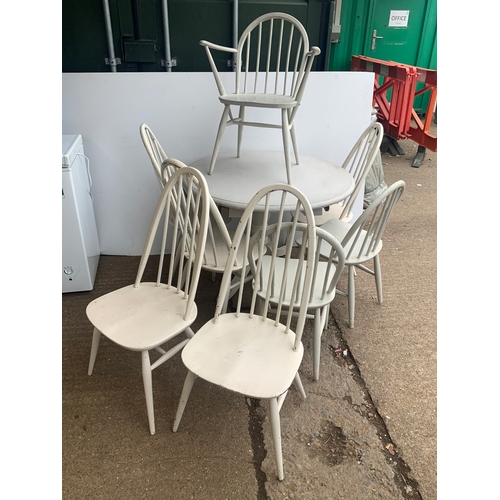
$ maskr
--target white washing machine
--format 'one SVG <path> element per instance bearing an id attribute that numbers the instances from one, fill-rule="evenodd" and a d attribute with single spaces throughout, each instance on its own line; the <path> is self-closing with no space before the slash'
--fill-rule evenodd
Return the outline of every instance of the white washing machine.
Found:
<path id="1" fill-rule="evenodd" d="M 100 253 L 100 248 L 91 192 L 91 179 L 88 160 L 84 154 L 82 135 L 62 135 L 62 292 L 73 292 L 93 290 Z"/>

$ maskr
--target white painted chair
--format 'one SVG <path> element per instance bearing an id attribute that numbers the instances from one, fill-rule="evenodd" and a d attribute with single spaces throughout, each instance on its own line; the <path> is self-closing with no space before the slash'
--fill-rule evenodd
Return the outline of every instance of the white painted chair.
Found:
<path id="1" fill-rule="evenodd" d="M 292 186 L 280 184 L 261 189 L 252 199 L 243 214 L 233 240 L 231 251 L 222 280 L 214 318 L 201 327 L 182 351 L 182 359 L 188 370 L 173 427 L 176 432 L 196 377 L 249 397 L 268 401 L 279 480 L 284 479 L 279 412 L 290 387 L 293 383 L 304 399 L 305 395 L 298 371 L 303 357 L 303 346 L 301 341 L 314 269 L 313 264 L 316 241 L 313 213 L 308 201 L 302 193 Z M 245 254 L 256 261 L 251 265 L 256 271 L 251 275 L 257 284 L 251 294 L 249 310 L 244 310 L 242 304 L 244 285 L 239 286 L 236 312 L 221 314 L 231 280 L 232 268 L 237 249 L 242 245 L 245 249 Z M 294 264 L 297 273 L 292 279 L 284 272 L 282 283 L 275 283 L 276 290 L 267 287 L 267 293 L 261 294 L 262 306 L 257 306 L 257 291 L 265 271 L 273 275 L 278 261 L 286 268 Z M 288 310 L 280 323 L 283 300 L 278 300 L 276 317 L 271 317 L 268 306 L 272 296 L 284 294 L 286 290 L 293 295 L 301 297 L 300 301 Z M 283 222 L 283 215 L 288 213 L 284 206 L 285 198 L 295 200 L 297 213 L 303 209 L 307 220 L 306 224 L 295 222 L 290 226 Z M 292 263 L 293 234 L 295 230 L 302 231 L 310 251 L 301 253 L 297 261 Z M 257 240 L 252 240 L 258 250 L 258 256 L 254 255 L 250 246 L 252 222 L 258 203 L 263 211 L 262 224 L 257 233 Z M 270 198 L 281 205 L 278 213 L 272 213 L 278 222 L 268 227 Z M 282 229 L 289 231 L 284 258 L 278 256 L 280 234 Z M 298 316 L 294 332 L 291 328 L 291 321 L 295 312 Z M 266 311 L 263 317 L 256 311 Z M 263 266 L 263 262 L 270 259 L 270 263 Z"/>
<path id="2" fill-rule="evenodd" d="M 382 303 L 382 279 L 379 255 L 382 248 L 382 237 L 391 213 L 406 187 L 404 181 L 400 180 L 391 185 L 372 202 L 352 225 L 340 220 L 333 219 L 325 223 L 322 228 L 341 242 L 344 248 L 346 257 L 345 264 L 348 269 L 348 292 L 337 290 L 338 294 L 348 297 L 349 321 L 349 327 L 354 328 L 355 296 L 355 269 L 360 269 L 374 276 L 376 284 L 378 303 Z M 373 259 L 374 269 L 370 269 L 363 264 Z M 321 254 L 327 254 L 322 249 Z"/>
<path id="3" fill-rule="evenodd" d="M 289 145 L 291 135 L 296 163 L 300 163 L 294 125 L 295 116 L 300 104 L 314 59 L 321 52 L 317 46 L 309 47 L 309 40 L 306 30 L 298 20 L 285 13 L 273 12 L 261 16 L 253 21 L 243 32 L 236 48 L 225 47 L 201 39 L 200 44 L 205 47 L 207 55 L 220 95 L 219 99 L 224 107 L 209 168 L 209 175 L 213 172 L 226 125 L 238 125 L 237 158 L 240 154 L 243 127 L 248 126 L 281 129 L 282 133 L 287 181 L 291 184 Z M 223 51 L 236 56 L 235 76 L 236 80 L 234 93 L 227 93 L 210 50 Z M 281 109 L 281 124 L 258 121 L 245 121 L 245 111 L 246 107 L 256 108 Z M 238 116 L 233 115 L 231 105 L 239 108 Z"/>
<path id="4" fill-rule="evenodd" d="M 353 176 L 355 184 L 353 192 L 346 198 L 340 202 L 323 209 L 322 214 L 317 216 L 315 220 L 317 226 L 321 226 L 331 219 L 338 219 L 347 222 L 351 221 L 353 216 L 352 209 L 353 205 L 362 189 L 364 190 L 365 181 L 374 163 L 384 135 L 383 126 L 377 122 L 372 122 L 362 133 L 353 146 L 343 163 L 342 167 Z"/>
<path id="5" fill-rule="evenodd" d="M 163 190 L 155 211 L 146 241 L 134 284 L 116 290 L 94 300 L 86 307 L 87 316 L 94 328 L 88 374 L 92 375 L 101 334 L 124 348 L 141 353 L 143 379 L 150 431 L 153 436 L 155 429 L 152 380 L 152 371 L 180 351 L 193 335 L 191 325 L 198 315 L 195 300 L 208 227 L 209 211 L 209 196 L 206 181 L 198 170 L 186 167 L 174 173 Z M 142 282 L 143 275 L 150 256 L 153 242 L 157 233 L 162 233 L 161 246 L 156 282 Z M 182 334 L 188 337 L 165 351 L 160 346 Z M 157 351 L 160 355 L 152 363 L 149 351 Z M 165 258 L 170 240 L 171 244 L 171 258 Z M 163 214 L 165 222 L 159 227 Z"/>
<path id="6" fill-rule="evenodd" d="M 380 149 L 384 133 L 383 126 L 378 122 L 372 122 L 362 133 L 341 166 L 353 176 L 355 183 L 355 187 L 352 193 L 348 197 L 338 204 L 330 206 L 328 217 L 338 219 L 348 222 L 352 220 L 352 207 L 358 195 L 364 188 L 366 178 L 375 161 L 377 153 Z"/>
<path id="7" fill-rule="evenodd" d="M 317 381 L 319 377 L 320 365 L 321 337 L 327 323 L 330 305 L 336 295 L 336 285 L 344 267 L 345 259 L 345 254 L 341 243 L 321 228 L 316 227 L 316 251 L 313 262 L 314 270 L 311 292 L 308 298 L 308 308 L 307 319 L 314 319 L 313 340 L 313 379 Z M 291 303 L 296 307 L 300 302 L 301 298 L 300 294 L 292 295 L 290 290 L 299 260 L 294 258 L 288 263 L 283 259 L 276 259 L 271 295 L 269 301 L 269 307 L 275 310 L 281 300 L 283 308 L 288 309 Z M 271 263 L 271 256 L 263 256 L 261 265 L 264 272 L 257 291 L 258 297 L 264 300 L 268 285 L 267 279 L 270 274 L 267 270 Z M 285 279 L 283 273 L 287 274 L 286 280 L 288 284 L 285 296 L 281 297 L 274 292 L 280 288 L 276 285 Z M 254 262 L 250 259 L 250 264 L 253 276 L 257 272 Z M 296 251 L 299 255 L 308 249 L 302 248 L 302 243 Z M 282 231 L 291 227 L 291 222 Z"/>

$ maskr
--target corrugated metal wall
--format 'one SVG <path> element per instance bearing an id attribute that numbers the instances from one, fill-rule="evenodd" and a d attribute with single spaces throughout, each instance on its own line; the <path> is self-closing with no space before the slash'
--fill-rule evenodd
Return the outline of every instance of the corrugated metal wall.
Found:
<path id="1" fill-rule="evenodd" d="M 232 0 L 158 0 L 108 0 L 115 56 L 120 62 L 115 67 L 117 72 L 166 71 L 166 50 L 163 3 L 167 4 L 171 59 L 176 62 L 171 71 L 193 72 L 210 70 L 204 50 L 198 43 L 201 38 L 223 45 L 233 46 L 233 22 L 234 4 Z M 62 72 L 108 72 L 112 69 L 106 62 L 109 54 L 103 5 L 106 0 L 63 0 L 62 5 Z M 306 28 L 312 45 L 318 45 L 323 53 L 315 60 L 314 70 L 326 70 L 328 65 L 330 42 L 330 21 L 332 6 L 331 0 L 238 0 L 238 36 L 249 23 L 263 13 L 277 11 L 286 12 L 296 17 Z"/>

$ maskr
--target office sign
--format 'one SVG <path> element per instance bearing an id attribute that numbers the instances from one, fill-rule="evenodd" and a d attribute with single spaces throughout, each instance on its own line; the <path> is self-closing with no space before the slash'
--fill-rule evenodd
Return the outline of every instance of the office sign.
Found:
<path id="1" fill-rule="evenodd" d="M 408 21 L 410 10 L 391 10 L 389 20 L 389 27 L 408 27 Z"/>

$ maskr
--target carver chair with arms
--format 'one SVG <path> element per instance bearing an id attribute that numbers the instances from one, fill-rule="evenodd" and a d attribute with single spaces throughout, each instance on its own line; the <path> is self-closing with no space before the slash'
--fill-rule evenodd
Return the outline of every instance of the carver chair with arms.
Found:
<path id="1" fill-rule="evenodd" d="M 337 290 L 338 294 L 348 297 L 349 327 L 354 328 L 355 294 L 355 269 L 360 269 L 375 277 L 378 303 L 382 303 L 382 278 L 379 254 L 382 249 L 382 238 L 389 218 L 395 206 L 401 197 L 405 188 L 405 181 L 399 180 L 391 185 L 374 200 L 352 224 L 341 220 L 331 219 L 320 227 L 329 233 L 342 243 L 345 253 L 345 265 L 348 269 L 348 292 Z M 373 270 L 363 265 L 372 259 L 374 264 Z M 327 254 L 322 249 L 321 254 Z"/>
<path id="2" fill-rule="evenodd" d="M 292 383 L 305 399 L 305 394 L 298 371 L 303 357 L 303 346 L 301 341 L 314 269 L 313 264 L 316 243 L 313 213 L 308 201 L 302 193 L 292 186 L 284 184 L 278 184 L 261 189 L 252 199 L 243 214 L 233 240 L 230 254 L 221 284 L 214 317 L 201 328 L 182 351 L 182 359 L 188 370 L 173 427 L 174 432 L 177 430 L 195 380 L 198 376 L 211 383 L 251 398 L 268 401 L 273 440 L 279 480 L 284 479 L 279 412 Z M 245 249 L 245 254 L 252 262 L 252 277 L 256 284 L 251 290 L 248 309 L 243 307 L 244 282 L 240 282 L 237 298 L 236 311 L 222 314 L 226 295 L 231 281 L 232 267 L 237 250 L 242 244 Z M 285 197 L 287 205 L 292 199 L 297 211 L 304 210 L 307 223 L 283 222 L 283 216 L 289 209 L 285 207 Z M 309 252 L 301 251 L 296 262 L 292 262 L 293 237 L 295 230 L 303 233 Z M 301 298 L 282 316 L 283 298 L 278 299 L 276 303 L 277 312 L 273 314 L 268 306 L 272 296 L 284 298 L 285 294 Z M 255 211 L 264 208 L 261 227 L 251 242 L 259 250 L 256 256 L 250 245 L 252 222 Z M 294 277 L 282 272 L 281 282 L 271 280 L 279 261 L 285 269 L 292 267 L 296 270 Z M 271 198 L 278 202 L 277 222 L 269 226 L 269 208 Z M 275 285 L 267 288 L 258 301 L 257 292 L 263 279 Z M 282 238 L 286 239 L 284 257 L 278 256 Z M 292 319 L 297 322 L 293 328 Z"/>
<path id="3" fill-rule="evenodd" d="M 314 59 L 321 52 L 317 46 L 309 47 L 309 40 L 306 30 L 298 20 L 285 13 L 273 12 L 261 16 L 248 25 L 240 37 L 237 48 L 224 47 L 201 39 L 200 44 L 205 47 L 208 59 L 220 94 L 219 99 L 224 107 L 217 134 L 208 174 L 213 172 L 226 125 L 238 125 L 237 158 L 240 154 L 243 127 L 248 126 L 281 129 L 282 133 L 287 182 L 291 183 L 289 144 L 291 136 L 296 163 L 300 163 L 295 132 L 294 119 L 302 98 Z M 235 79 L 235 91 L 228 94 L 223 84 L 211 50 L 223 51 L 236 56 Z M 281 110 L 281 120 L 279 124 L 260 121 L 246 121 L 245 116 L 246 107 L 276 109 Z M 239 109 L 238 116 L 232 114 L 231 106 L 235 106 Z"/>
<path id="4" fill-rule="evenodd" d="M 180 351 L 194 334 L 191 327 L 197 315 L 195 297 L 201 270 L 201 262 L 206 240 L 209 214 L 209 196 L 206 181 L 197 169 L 186 167 L 175 172 L 166 184 L 159 199 L 147 237 L 134 284 L 113 291 L 94 300 L 87 306 L 86 313 L 94 328 L 88 374 L 92 375 L 100 340 L 101 334 L 122 347 L 141 353 L 143 380 L 150 432 L 155 433 L 152 381 L 152 371 Z M 153 243 L 157 233 L 161 233 L 161 250 L 155 283 L 142 280 L 150 257 Z M 181 334 L 187 337 L 165 351 L 161 346 Z M 156 360 L 151 361 L 150 350 L 159 353 Z M 166 257 L 170 240 L 171 244 L 170 258 Z M 159 224 L 163 215 L 164 222 Z"/>

